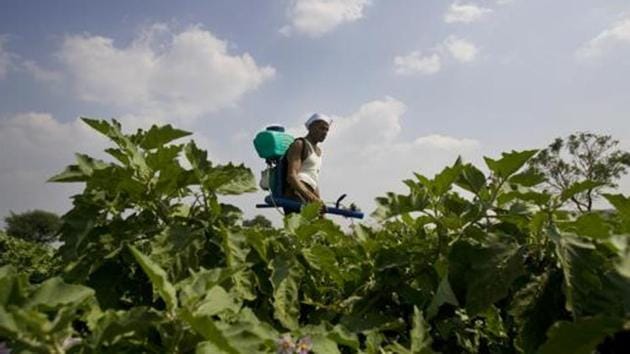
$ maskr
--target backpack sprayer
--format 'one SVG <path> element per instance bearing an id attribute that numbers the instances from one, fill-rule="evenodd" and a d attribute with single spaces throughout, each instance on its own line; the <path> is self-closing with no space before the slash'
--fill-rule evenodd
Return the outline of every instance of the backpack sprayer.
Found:
<path id="1" fill-rule="evenodd" d="M 257 204 L 256 208 L 277 208 L 282 207 L 285 211 L 292 212 L 299 212 L 305 203 L 284 196 L 287 173 L 287 160 L 285 156 L 286 152 L 295 139 L 289 134 L 285 133 L 284 127 L 275 125 L 267 127 L 264 131 L 258 133 L 253 142 L 258 155 L 265 160 L 268 167 L 261 174 L 260 188 L 271 192 L 264 200 L 265 204 Z M 365 216 L 362 212 L 352 207 L 348 209 L 341 207 L 341 201 L 347 196 L 344 194 L 337 199 L 334 206 L 324 206 L 324 213 L 361 219 Z"/>

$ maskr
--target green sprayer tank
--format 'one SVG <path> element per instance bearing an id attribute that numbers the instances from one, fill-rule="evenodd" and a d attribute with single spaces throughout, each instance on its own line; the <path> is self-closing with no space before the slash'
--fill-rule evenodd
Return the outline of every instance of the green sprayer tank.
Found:
<path id="1" fill-rule="evenodd" d="M 253 141 L 256 151 L 261 158 L 268 159 L 278 159 L 283 156 L 294 139 L 290 134 L 285 133 L 285 129 L 280 126 L 268 126 L 266 130 L 258 133 Z"/>

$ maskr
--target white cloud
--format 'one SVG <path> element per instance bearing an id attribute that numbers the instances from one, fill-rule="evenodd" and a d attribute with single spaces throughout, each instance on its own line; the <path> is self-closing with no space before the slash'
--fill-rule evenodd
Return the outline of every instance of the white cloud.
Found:
<path id="1" fill-rule="evenodd" d="M 105 145 L 105 139 L 101 138 L 79 119 L 68 123 L 62 123 L 54 119 L 49 113 L 25 113 L 16 115 L 0 121 L 0 190 L 2 194 L 0 201 L 0 217 L 7 215 L 10 210 L 18 212 L 37 208 L 62 212 L 70 206 L 69 195 L 79 190 L 77 185 L 57 184 L 46 183 L 47 179 L 62 170 L 65 166 L 74 162 L 74 152 L 80 152 L 98 155 Z"/>
<path id="2" fill-rule="evenodd" d="M 432 134 L 425 136 L 421 137 L 414 140 L 414 145 L 419 146 L 424 146 L 424 147 L 440 149 L 444 151 L 455 151 L 462 150 L 475 149 L 479 147 L 479 143 L 475 140 L 471 139 L 458 139 L 453 137 L 437 134 Z"/>
<path id="3" fill-rule="evenodd" d="M 19 212 L 35 209 L 50 210 L 59 213 L 65 213 L 71 206 L 70 196 L 81 191 L 83 185 L 79 183 L 46 183 L 47 179 L 63 170 L 67 165 L 75 163 L 75 153 L 82 153 L 111 162 L 112 157 L 104 153 L 104 149 L 113 145 L 106 138 L 79 119 L 67 122 L 61 122 L 48 113 L 23 113 L 8 117 L 0 117 L 0 196 L 0 220 L 11 211 Z M 137 127 L 148 128 L 153 124 L 161 124 L 153 119 L 143 121 L 142 117 L 124 116 L 120 119 L 124 132 L 133 132 Z M 195 133 L 193 138 L 201 148 L 206 149 L 211 144 L 205 135 Z M 214 160 L 214 154 L 209 151 L 209 159 Z"/>
<path id="4" fill-rule="evenodd" d="M 419 51 L 415 51 L 405 56 L 398 56 L 394 58 L 394 68 L 397 75 L 413 75 L 417 74 L 424 75 L 431 75 L 440 71 L 441 67 L 441 60 L 438 54 L 433 54 L 424 56 L 423 57 Z"/>
<path id="5" fill-rule="evenodd" d="M 401 75 L 430 75 L 438 73 L 442 68 L 442 61 L 448 54 L 456 60 L 463 63 L 473 62 L 477 57 L 479 50 L 475 44 L 467 40 L 459 38 L 455 36 L 450 36 L 434 48 L 430 50 L 431 54 L 422 55 L 421 51 L 415 51 L 405 56 L 396 56 L 394 59 L 394 69 L 396 74 Z"/>
<path id="6" fill-rule="evenodd" d="M 430 176 L 454 162 L 459 154 L 468 160 L 479 157 L 481 145 L 477 140 L 463 139 L 435 133 L 404 131 L 412 122 L 405 122 L 406 104 L 394 98 L 387 97 L 362 104 L 355 112 L 344 116 L 335 115 L 328 138 L 322 145 L 324 156 L 321 178 L 321 187 L 324 200 L 333 201 L 343 193 L 348 193 L 348 201 L 355 201 L 368 214 L 375 209 L 374 199 L 389 191 L 405 192 L 402 179 L 413 178 L 413 171 Z M 427 117 L 414 117 L 414 119 L 427 119 Z M 304 132 L 302 127 L 298 132 Z"/>
<path id="7" fill-rule="evenodd" d="M 602 56 L 605 52 L 613 49 L 620 44 L 630 45 L 630 16 L 626 16 L 626 17 L 614 23 L 608 28 L 599 34 L 599 35 L 587 42 L 578 49 L 577 54 L 578 58 L 587 59 L 593 59 Z"/>
<path id="8" fill-rule="evenodd" d="M 61 73 L 43 68 L 35 62 L 30 60 L 26 60 L 21 63 L 22 69 L 29 73 L 32 77 L 38 81 L 47 82 L 57 82 L 61 81 L 63 77 Z"/>
<path id="9" fill-rule="evenodd" d="M 269 66 L 259 67 L 250 54 L 235 55 L 228 53 L 228 43 L 215 37 L 212 33 L 196 25 L 178 33 L 173 33 L 167 25 L 154 25 L 141 32 L 135 40 L 125 47 L 116 47 L 112 39 L 98 36 L 80 35 L 69 36 L 65 38 L 59 57 L 65 66 L 77 95 L 83 100 L 109 104 L 124 109 L 132 114 L 174 117 L 176 119 L 190 120 L 225 107 L 232 106 L 247 92 L 255 89 L 274 76 L 276 70 Z"/>
<path id="10" fill-rule="evenodd" d="M 477 47 L 471 42 L 454 36 L 450 36 L 445 40 L 444 45 L 446 48 L 455 59 L 461 62 L 471 62 L 475 60 L 479 51 Z"/>
<path id="11" fill-rule="evenodd" d="M 291 23 L 280 29 L 281 33 L 288 36 L 292 34 L 294 31 L 312 37 L 319 37 L 331 31 L 342 24 L 356 21 L 362 18 L 364 9 L 370 4 L 370 0 L 292 0 L 287 10 L 287 16 Z"/>
<path id="12" fill-rule="evenodd" d="M 451 4 L 444 16 L 444 21 L 447 23 L 469 23 L 476 22 L 480 20 L 488 14 L 494 11 L 488 8 L 481 7 L 475 4 L 471 3 L 462 3 L 456 2 Z"/>
<path id="13" fill-rule="evenodd" d="M 5 49 L 5 45 L 7 41 L 5 37 L 0 36 L 0 79 L 4 79 L 6 76 L 12 63 L 12 59 L 13 55 Z"/>

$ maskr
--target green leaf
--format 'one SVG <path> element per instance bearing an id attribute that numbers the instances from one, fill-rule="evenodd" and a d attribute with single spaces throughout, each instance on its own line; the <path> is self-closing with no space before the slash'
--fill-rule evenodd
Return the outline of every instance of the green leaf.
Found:
<path id="1" fill-rule="evenodd" d="M 207 152 L 198 148 L 195 143 L 192 141 L 184 147 L 185 154 L 192 167 L 195 175 L 204 188 L 213 193 L 227 195 L 236 195 L 244 193 L 257 191 L 256 182 L 253 174 L 251 170 L 243 165 L 234 165 L 230 163 L 226 165 L 213 167 L 211 163 L 207 160 Z"/>
<path id="2" fill-rule="evenodd" d="M 380 197 L 376 198 L 377 209 L 371 215 L 378 220 L 384 220 L 407 213 L 422 211 L 426 209 L 429 205 L 430 200 L 425 189 L 417 189 L 419 190 L 414 190 L 408 195 L 400 195 L 389 192 L 386 197 Z"/>
<path id="3" fill-rule="evenodd" d="M 75 182 L 85 182 L 93 175 L 95 171 L 103 170 L 111 166 L 111 165 L 103 161 L 95 159 L 83 154 L 75 154 L 77 163 L 76 165 L 67 166 L 63 172 L 49 178 L 47 182 L 56 182 L 60 183 Z"/>
<path id="4" fill-rule="evenodd" d="M 580 236 L 584 236 L 593 238 L 598 239 L 605 239 L 610 237 L 610 228 L 606 222 L 600 214 L 594 213 L 587 213 L 580 215 L 578 219 L 574 222 L 572 224 L 575 233 Z"/>
<path id="5" fill-rule="evenodd" d="M 274 289 L 273 296 L 274 316 L 286 329 L 297 329 L 299 325 L 300 306 L 299 299 L 299 280 L 302 275 L 302 271 L 296 263 L 294 259 L 284 256 L 278 256 L 268 265 L 272 271 L 271 281 Z"/>
<path id="6" fill-rule="evenodd" d="M 328 338 L 332 339 L 337 343 L 351 348 L 357 350 L 359 349 L 359 341 L 356 334 L 349 331 L 341 325 L 335 325 L 332 329 L 328 334 Z"/>
<path id="7" fill-rule="evenodd" d="M 228 165 L 218 166 L 209 170 L 204 180 L 203 185 L 207 188 L 214 191 L 218 194 L 225 195 L 237 195 L 257 191 L 256 182 L 255 178 L 251 170 L 243 165 L 234 165 L 230 163 Z"/>
<path id="8" fill-rule="evenodd" d="M 7 312 L 4 307 L 0 306 L 0 336 L 4 335 L 9 336 L 18 336 L 20 333 L 20 327 L 11 313 Z"/>
<path id="9" fill-rule="evenodd" d="M 194 316 L 187 311 L 181 311 L 180 316 L 198 333 L 210 342 L 209 344 L 201 343 L 199 348 L 197 348 L 197 352 L 202 353 L 209 352 L 206 350 L 212 350 L 212 353 L 217 353 L 240 354 L 240 352 L 230 341 L 227 337 L 220 329 L 212 318 L 208 316 Z"/>
<path id="10" fill-rule="evenodd" d="M 549 340 L 542 346 L 538 352 L 540 354 L 554 354 L 561 353 L 584 354 L 591 354 L 606 336 L 613 334 L 623 328 L 623 320 L 618 318 L 600 317 L 582 318 L 574 322 L 568 322 L 564 321 L 558 322 L 549 330 L 548 334 Z"/>
<path id="11" fill-rule="evenodd" d="M 630 280 L 621 278 L 603 252 L 598 251 L 595 245 L 587 239 L 558 234 L 555 230 L 550 229 L 550 235 L 556 246 L 555 250 L 564 275 L 564 292 L 566 296 L 566 309 L 576 316 L 606 315 L 611 317 L 622 316 L 630 311 Z"/>
<path id="12" fill-rule="evenodd" d="M 11 265 L 6 265 L 1 267 L 0 268 L 0 307 L 6 306 L 13 297 L 16 290 L 17 285 L 16 283 L 17 279 L 15 267 Z"/>
<path id="13" fill-rule="evenodd" d="M 486 245 L 479 245 L 464 241 L 458 241 L 453 245 L 449 254 L 449 282 L 458 298 L 464 298 L 467 311 L 472 315 L 485 311 L 491 305 L 507 296 L 514 280 L 524 274 L 523 255 L 524 250 L 514 245 L 496 242 Z"/>
<path id="14" fill-rule="evenodd" d="M 516 175 L 512 176 L 509 180 L 510 183 L 518 184 L 525 187 L 533 187 L 543 183 L 546 181 L 545 175 L 532 169 L 526 171 Z"/>
<path id="15" fill-rule="evenodd" d="M 338 286 L 342 286 L 344 282 L 334 251 L 331 248 L 316 244 L 308 248 L 304 248 L 301 252 L 311 267 L 317 270 L 322 271 L 330 277 Z"/>
<path id="16" fill-rule="evenodd" d="M 463 168 L 459 177 L 456 183 L 457 185 L 466 190 L 475 194 L 480 193 L 481 189 L 485 187 L 486 183 L 486 177 L 481 171 L 471 164 L 466 164 Z"/>
<path id="17" fill-rule="evenodd" d="M 175 310 L 178 306 L 175 287 L 169 282 L 166 272 L 157 264 L 154 262 L 147 256 L 143 254 L 134 247 L 130 245 L 129 248 L 132 254 L 149 278 L 152 284 L 154 289 L 164 301 L 169 311 Z"/>
<path id="18" fill-rule="evenodd" d="M 427 318 L 430 319 L 437 315 L 440 307 L 444 304 L 450 304 L 455 306 L 459 306 L 459 303 L 452 289 L 448 280 L 448 272 L 442 278 L 434 296 L 433 297 L 429 306 L 427 310 Z"/>
<path id="19" fill-rule="evenodd" d="M 158 148 L 170 142 L 178 139 L 183 137 L 191 135 L 192 133 L 186 131 L 173 128 L 170 124 L 163 126 L 159 126 L 154 125 L 145 133 L 143 138 L 139 145 L 146 150 Z"/>
<path id="20" fill-rule="evenodd" d="M 603 186 L 603 183 L 586 180 L 587 181 L 577 182 L 573 184 L 568 188 L 562 191 L 560 196 L 560 200 L 564 202 L 572 198 L 578 194 L 591 190 L 598 187 Z"/>
<path id="21" fill-rule="evenodd" d="M 515 319 L 516 327 L 518 334 L 514 344 L 525 353 L 535 353 L 538 348 L 545 342 L 547 338 L 546 334 L 551 325 L 565 316 L 564 306 L 565 300 L 562 290 L 562 274 L 557 271 L 552 271 L 541 275 L 532 279 L 525 287 L 521 289 L 514 295 L 509 311 L 510 315 Z"/>
<path id="22" fill-rule="evenodd" d="M 232 277 L 234 273 L 241 270 L 235 270 L 223 268 L 214 268 L 208 270 L 204 269 L 198 272 L 194 272 L 187 278 L 177 284 L 177 288 L 181 291 L 179 293 L 181 305 L 187 307 L 196 307 L 201 299 L 205 298 L 209 291 L 217 285 L 221 284 Z"/>
<path id="23" fill-rule="evenodd" d="M 117 311 L 109 310 L 105 312 L 97 314 L 89 322 L 90 329 L 93 333 L 87 339 L 90 346 L 96 348 L 101 348 L 109 346 L 119 342 L 129 342 L 133 339 L 142 341 L 150 335 L 150 332 L 156 325 L 164 320 L 163 316 L 153 309 L 145 307 L 135 307 L 125 311 Z"/>
<path id="24" fill-rule="evenodd" d="M 61 172 L 49 178 L 46 182 L 66 183 L 81 182 L 85 182 L 89 176 L 85 175 L 85 173 L 76 165 L 69 165 Z"/>
<path id="25" fill-rule="evenodd" d="M 70 305 L 77 305 L 82 303 L 88 299 L 94 296 L 94 290 L 84 286 L 67 284 L 60 278 L 56 277 L 47 280 L 36 289 L 24 305 L 24 307 L 29 308 L 37 307 L 44 309 L 54 309 L 58 307 Z"/>
<path id="26" fill-rule="evenodd" d="M 418 308 L 414 306 L 414 310 L 413 321 L 412 327 L 410 335 L 411 339 L 411 353 L 416 353 L 423 354 L 434 353 L 431 349 L 431 344 L 432 340 L 428 332 L 428 326 L 424 320 L 422 313 Z"/>
<path id="27" fill-rule="evenodd" d="M 80 119 L 95 130 L 108 137 L 111 137 L 110 132 L 114 127 L 104 120 L 84 117 L 81 117 Z"/>
<path id="28" fill-rule="evenodd" d="M 225 255 L 228 268 L 234 271 L 232 278 L 234 285 L 235 292 L 243 299 L 248 300 L 254 300 L 256 297 L 254 287 L 252 280 L 253 275 L 247 266 L 246 258 L 250 250 L 247 246 L 246 238 L 241 232 L 233 232 L 225 228 L 221 233 L 223 237 L 222 247 Z"/>
<path id="29" fill-rule="evenodd" d="M 504 179 L 508 178 L 526 164 L 528 160 L 536 154 L 539 150 L 527 150 L 519 152 L 515 151 L 508 153 L 503 153 L 501 159 L 495 160 L 484 156 L 484 158 L 489 169 L 497 176 Z"/>
<path id="30" fill-rule="evenodd" d="M 513 192 L 503 193 L 498 196 L 497 200 L 500 205 L 503 205 L 516 199 L 532 203 L 538 206 L 544 206 L 551 200 L 551 195 L 544 192 L 526 191 L 528 192 L 511 191 Z"/>
<path id="31" fill-rule="evenodd" d="M 337 354 L 341 353 L 335 341 L 331 339 L 323 334 L 312 335 L 312 351 L 315 353 Z"/>
<path id="32" fill-rule="evenodd" d="M 607 199 L 609 203 L 611 203 L 623 218 L 630 221 L 630 198 L 624 196 L 620 194 L 602 194 Z"/>
<path id="33" fill-rule="evenodd" d="M 454 165 L 450 167 L 447 167 L 434 177 L 432 184 L 432 190 L 436 196 L 440 196 L 444 194 L 449 191 L 452 185 L 459 177 L 461 173 L 463 168 L 461 164 L 461 160 L 458 158 Z"/>
<path id="34" fill-rule="evenodd" d="M 201 302 L 195 312 L 196 315 L 214 316 L 225 311 L 230 311 L 233 313 L 238 313 L 241 306 L 237 301 L 220 286 L 213 286 L 207 293 L 204 301 Z"/>
<path id="35" fill-rule="evenodd" d="M 236 320 L 227 322 L 227 321 L 214 319 L 209 316 L 198 313 L 191 314 L 187 311 L 181 311 L 181 317 L 192 326 L 194 330 L 206 339 L 210 344 L 204 343 L 201 349 L 198 346 L 197 350 L 214 350 L 210 353 L 265 353 L 272 352 L 275 346 L 275 340 L 278 336 L 277 332 L 269 325 L 258 320 L 251 310 L 244 308 L 237 316 Z"/>

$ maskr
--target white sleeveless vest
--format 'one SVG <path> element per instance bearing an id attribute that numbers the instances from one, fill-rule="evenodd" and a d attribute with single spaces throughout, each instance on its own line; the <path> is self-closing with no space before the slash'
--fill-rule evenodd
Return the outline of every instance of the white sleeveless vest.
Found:
<path id="1" fill-rule="evenodd" d="M 317 189 L 319 181 L 319 176 L 322 159 L 322 157 L 317 154 L 314 146 L 306 139 L 302 139 L 308 145 L 310 152 L 307 156 L 305 160 L 302 161 L 301 167 L 298 173 L 298 178 L 305 183 L 309 184 L 313 189 Z"/>

